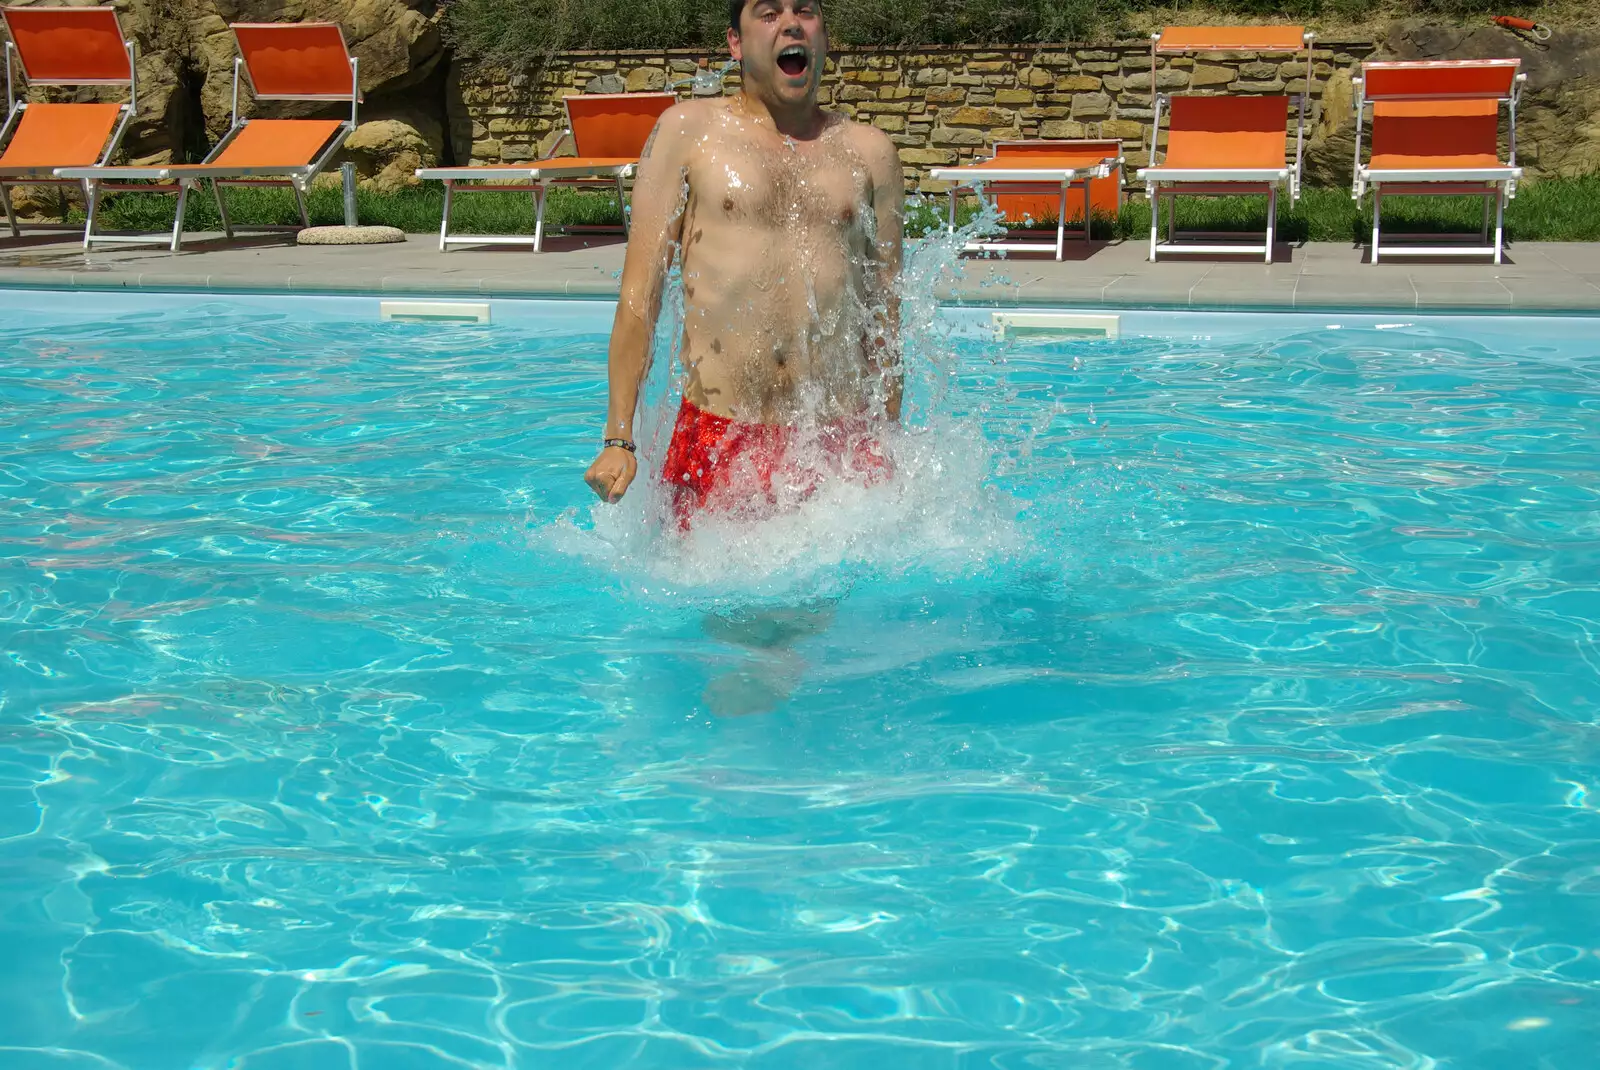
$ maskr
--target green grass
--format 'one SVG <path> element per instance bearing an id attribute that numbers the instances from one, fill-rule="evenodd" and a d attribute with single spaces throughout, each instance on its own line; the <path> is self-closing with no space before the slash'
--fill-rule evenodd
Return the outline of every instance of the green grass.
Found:
<path id="1" fill-rule="evenodd" d="M 412 234 L 438 231 L 443 209 L 443 186 L 435 182 L 387 194 L 358 191 L 358 216 L 360 224 L 393 226 Z M 532 233 L 534 222 L 532 195 L 525 193 L 458 193 L 452 207 L 452 231 L 467 234 L 498 233 Z M 101 229 L 159 231 L 172 227 L 176 200 L 173 195 L 134 193 L 112 194 L 101 208 Z M 225 191 L 230 217 L 237 226 L 298 224 L 293 195 L 286 189 L 235 188 Z M 550 192 L 546 208 L 546 226 L 619 224 L 621 219 L 614 195 L 558 188 Z M 307 206 L 312 225 L 336 225 L 344 223 L 342 192 L 336 188 L 312 189 Z M 220 219 L 212 195 L 191 193 L 186 205 L 185 228 L 191 231 L 219 231 Z M 73 203 L 68 214 L 72 221 L 83 220 L 82 203 Z"/>
<path id="2" fill-rule="evenodd" d="M 1523 185 L 1507 212 L 1507 233 L 1513 241 L 1600 241 L 1600 174 L 1574 179 L 1558 179 Z M 1285 241 L 1364 242 L 1371 234 L 1371 197 L 1358 205 L 1345 189 L 1308 189 L 1297 204 L 1279 203 L 1279 232 Z M 390 194 L 359 193 L 358 210 L 362 224 L 394 226 L 411 233 L 437 232 L 442 211 L 442 186 L 428 184 Z M 1479 198 L 1397 198 L 1386 202 L 1385 219 L 1395 231 L 1475 231 L 1482 215 Z M 532 233 L 533 211 L 529 195 L 480 193 L 456 197 L 452 228 L 462 233 Z M 1179 201 L 1178 220 L 1180 228 L 1254 232 L 1264 228 L 1265 197 L 1242 198 L 1186 198 Z M 106 229 L 158 231 L 171 228 L 175 197 L 156 194 L 113 195 L 102 211 Z M 558 189 L 550 194 L 546 216 L 549 227 L 616 224 L 621 221 L 615 198 L 604 193 Z M 230 212 L 236 223 L 290 225 L 297 222 L 291 195 L 282 189 L 239 189 L 228 192 Z M 1149 207 L 1141 201 L 1129 201 L 1115 219 L 1100 218 L 1095 221 L 1095 237 L 1141 240 L 1148 235 Z M 943 224 L 947 207 L 943 197 L 929 197 L 907 208 L 907 233 L 918 237 Z M 343 223 L 342 197 L 337 189 L 313 190 L 309 207 L 314 226 Z M 221 226 L 210 195 L 190 196 L 185 222 L 189 230 L 216 230 Z M 976 201 L 962 203 L 957 218 L 964 223 L 976 212 Z M 82 220 L 81 206 L 71 206 L 70 218 Z M 1055 220 L 1040 220 L 1040 224 L 1053 228 Z"/>

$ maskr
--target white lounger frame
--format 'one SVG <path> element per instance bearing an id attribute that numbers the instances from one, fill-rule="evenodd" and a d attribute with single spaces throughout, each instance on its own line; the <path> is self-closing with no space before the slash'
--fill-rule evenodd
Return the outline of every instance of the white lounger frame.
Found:
<path id="1" fill-rule="evenodd" d="M 1272 264 L 1276 233 L 1276 214 L 1280 187 L 1286 187 L 1292 204 L 1297 202 L 1301 192 L 1308 100 L 1312 84 L 1314 32 L 1304 32 L 1303 39 L 1306 67 L 1306 89 L 1299 94 L 1294 164 L 1272 169 L 1170 169 L 1155 164 L 1162 111 L 1169 108 L 1172 95 L 1157 92 L 1155 83 L 1160 32 L 1151 33 L 1151 85 L 1154 111 L 1149 142 L 1152 165 L 1137 172 L 1145 182 L 1151 217 L 1148 260 L 1155 263 L 1161 254 L 1262 254 L 1266 264 Z M 1235 196 L 1251 193 L 1263 193 L 1269 198 L 1266 225 L 1262 242 L 1236 241 L 1213 243 L 1181 241 L 1175 226 L 1177 196 Z M 1168 201 L 1166 241 L 1160 241 L 1162 200 Z M 1262 53 L 1274 51 L 1265 49 L 1229 49 Z M 1187 188 L 1172 186 L 1167 183 L 1187 183 Z"/>
<path id="2" fill-rule="evenodd" d="M 1361 163 L 1364 123 L 1367 106 L 1376 102 L 1365 98 L 1364 78 L 1355 79 L 1354 105 L 1356 122 L 1353 198 L 1359 203 L 1369 185 L 1373 193 L 1373 224 L 1369 264 L 1376 265 L 1380 258 L 1382 204 L 1384 196 L 1429 195 L 1482 196 L 1484 201 L 1482 226 L 1476 244 L 1429 245 L 1425 239 L 1408 238 L 1382 249 L 1387 256 L 1464 257 L 1489 256 L 1496 266 L 1504 263 L 1504 216 L 1507 203 L 1513 199 L 1524 170 L 1516 165 L 1516 110 L 1527 75 L 1520 72 L 1514 77 L 1509 97 L 1504 98 L 1509 114 L 1508 163 L 1505 167 L 1462 169 L 1374 170 Z M 1480 184 L 1482 189 L 1442 190 L 1439 186 Z"/>
<path id="3" fill-rule="evenodd" d="M 306 198 L 314 178 L 324 170 L 359 124 L 359 59 L 350 56 L 351 88 L 350 95 L 256 95 L 256 100 L 349 100 L 351 112 L 321 154 L 311 163 L 293 167 L 242 167 L 212 170 L 201 174 L 184 174 L 188 164 L 140 168 L 124 167 L 64 168 L 55 170 L 58 176 L 83 180 L 88 206 L 83 242 L 85 250 L 97 243 L 168 244 L 171 253 L 180 252 L 183 238 L 185 207 L 190 189 L 209 178 L 226 238 L 231 239 L 236 235 L 222 193 L 222 185 L 287 184 L 293 190 L 301 222 L 300 227 L 253 225 L 249 230 L 269 233 L 310 227 Z M 136 192 L 154 187 L 129 183 L 148 182 L 170 185 L 177 180 L 175 220 L 170 234 L 108 234 L 95 231 L 98 210 L 106 192 Z M 239 87 L 241 71 L 248 77 L 248 68 L 241 55 L 234 58 L 231 129 L 203 160 L 207 165 L 220 156 L 250 121 L 239 117 Z"/>
<path id="4" fill-rule="evenodd" d="M 563 158 L 555 155 L 565 143 L 571 142 L 576 150 L 576 142 L 569 113 L 568 124 L 546 157 L 523 166 L 470 166 L 423 168 L 415 172 L 420 179 L 443 181 L 445 194 L 440 233 L 440 252 L 448 251 L 449 245 L 498 245 L 531 246 L 534 252 L 541 252 L 545 235 L 545 210 L 549 188 L 552 184 L 571 185 L 614 186 L 622 219 L 621 232 L 626 240 L 630 233 L 625 183 L 634 177 L 637 168 L 633 163 L 602 168 L 562 166 Z M 535 210 L 534 235 L 460 235 L 449 232 L 454 195 L 468 193 L 532 193 Z M 626 96 L 631 94 L 604 94 L 589 99 Z"/>
<path id="5" fill-rule="evenodd" d="M 959 194 L 971 191 L 983 197 L 981 187 L 989 183 L 1024 183 L 1042 187 L 1059 186 L 1059 205 L 1054 243 L 1018 241 L 967 241 L 963 247 L 963 251 L 1004 252 L 1052 252 L 1057 262 L 1064 259 L 1067 228 L 1065 219 L 1070 185 L 1082 180 L 1084 217 L 1081 227 L 1075 228 L 1085 243 L 1091 239 L 1091 184 L 1092 180 L 1109 178 L 1112 170 L 1122 165 L 1124 159 L 1119 155 L 1089 166 L 1076 168 L 1033 168 L 1019 167 L 1014 169 L 963 167 L 931 169 L 928 176 L 934 181 L 950 181 L 947 230 L 952 233 L 956 230 L 957 200 Z"/>
<path id="6" fill-rule="evenodd" d="M 531 246 L 535 252 L 541 251 L 545 234 L 545 210 L 549 187 L 552 183 L 571 184 L 587 179 L 592 185 L 614 184 L 623 221 L 622 233 L 628 235 L 628 216 L 624 182 L 634 177 L 635 167 L 631 164 L 599 169 L 588 167 L 562 167 L 557 158 L 520 167 L 463 167 L 418 169 L 417 174 L 422 180 L 443 180 L 445 192 L 440 235 L 440 251 L 447 251 L 450 245 L 514 245 Z M 453 196 L 465 192 L 532 193 L 535 210 L 534 235 L 462 235 L 449 233 Z M 458 182 L 491 182 L 485 185 L 474 184 L 457 187 Z"/>
<path id="7" fill-rule="evenodd" d="M 36 80 L 29 76 L 14 43 L 8 40 L 5 45 L 6 99 L 7 112 L 4 124 L 0 126 L 0 148 L 7 143 L 14 129 L 20 122 L 29 104 L 17 95 L 14 88 L 13 63 L 14 57 L 30 86 L 127 85 L 129 98 L 121 107 L 121 116 L 98 162 L 98 166 L 105 166 L 119 147 L 128 125 L 137 111 L 137 84 L 135 44 L 124 36 L 123 43 L 128 59 L 130 77 L 125 80 L 79 80 L 61 82 Z M 3 205 L 12 237 L 21 237 L 21 230 L 10 200 L 8 187 L 26 185 L 79 186 L 88 202 L 89 194 L 87 182 L 59 176 L 54 169 L 41 168 L 37 176 L 0 178 L 0 201 Z M 40 230 L 76 230 L 76 224 L 28 224 Z"/>

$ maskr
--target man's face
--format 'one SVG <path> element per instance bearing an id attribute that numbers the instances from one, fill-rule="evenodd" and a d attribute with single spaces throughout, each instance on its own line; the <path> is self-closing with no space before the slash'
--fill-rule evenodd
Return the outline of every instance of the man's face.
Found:
<path id="1" fill-rule="evenodd" d="M 827 40 L 818 0 L 750 0 L 741 12 L 739 33 L 729 30 L 728 42 L 733 58 L 741 62 L 745 84 L 761 95 L 782 103 L 801 103 L 813 97 L 819 85 L 827 49 Z"/>

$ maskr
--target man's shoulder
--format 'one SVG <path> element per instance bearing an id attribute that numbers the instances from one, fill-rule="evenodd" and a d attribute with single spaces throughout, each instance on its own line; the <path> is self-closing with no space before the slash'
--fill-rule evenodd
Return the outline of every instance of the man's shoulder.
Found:
<path id="1" fill-rule="evenodd" d="M 876 127 L 861 122 L 848 120 L 842 124 L 845 135 L 854 149 L 862 158 L 870 163 L 899 164 L 898 149 L 887 133 Z"/>
<path id="2" fill-rule="evenodd" d="M 708 101 L 701 100 L 679 101 L 667 109 L 659 116 L 641 154 L 643 158 L 664 155 L 681 157 L 688 152 L 705 128 L 709 117 Z"/>
<path id="3" fill-rule="evenodd" d="M 886 155 L 897 156 L 897 149 L 887 133 L 877 127 L 861 122 L 847 119 L 843 124 L 843 129 L 858 152 L 870 157 Z"/>
<path id="4" fill-rule="evenodd" d="M 726 110 L 719 98 L 702 98 L 681 101 L 673 105 L 662 114 L 659 124 L 664 131 L 669 129 L 679 133 L 690 133 L 706 124 L 715 112 Z"/>

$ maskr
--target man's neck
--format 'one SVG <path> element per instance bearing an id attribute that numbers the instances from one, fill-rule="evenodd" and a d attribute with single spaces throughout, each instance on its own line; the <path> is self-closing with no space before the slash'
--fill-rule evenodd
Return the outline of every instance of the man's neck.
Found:
<path id="1" fill-rule="evenodd" d="M 745 89 L 741 89 L 740 93 L 742 109 L 750 116 L 770 122 L 781 135 L 806 142 L 820 136 L 827 117 L 812 97 L 792 107 L 776 107 Z"/>

